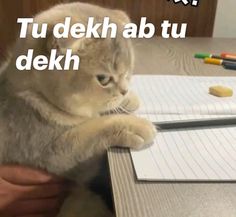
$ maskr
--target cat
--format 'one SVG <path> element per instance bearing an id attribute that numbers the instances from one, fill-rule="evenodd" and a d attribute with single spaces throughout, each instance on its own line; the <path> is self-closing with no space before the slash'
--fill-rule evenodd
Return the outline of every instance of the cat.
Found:
<path id="1" fill-rule="evenodd" d="M 35 16 L 35 23 L 48 23 L 50 27 L 47 37 L 43 39 L 33 39 L 29 33 L 25 39 L 19 39 L 16 44 L 7 63 L 1 70 L 0 81 L 0 164 L 19 164 L 44 169 L 50 173 L 65 177 L 76 181 L 79 185 L 78 190 L 72 193 L 65 202 L 59 215 L 61 217 L 106 217 L 112 215 L 100 198 L 89 190 L 85 185 L 97 174 L 102 156 L 108 148 L 118 146 L 139 149 L 151 144 L 156 134 L 156 130 L 152 123 L 147 120 L 137 117 L 131 113 L 138 109 L 139 103 L 138 97 L 129 90 L 129 84 L 132 74 L 134 62 L 134 56 L 131 41 L 122 37 L 122 27 L 131 20 L 123 11 L 108 9 L 89 4 L 77 3 L 60 4 Z M 55 39 L 50 32 L 55 24 L 64 20 L 66 16 L 72 17 L 72 24 L 76 22 L 86 23 L 89 16 L 95 17 L 95 21 L 99 22 L 106 16 L 110 17 L 110 21 L 117 24 L 118 28 L 117 38 L 95 39 L 75 39 L 71 38 L 65 39 Z M 16 58 L 20 55 L 26 54 L 28 49 L 33 49 L 35 54 L 49 55 L 50 49 L 57 49 L 61 54 L 67 49 L 72 49 L 74 54 L 78 54 L 81 58 L 79 70 L 55 71 L 17 71 L 15 64 Z M 120 114 L 121 110 L 129 114 Z"/>

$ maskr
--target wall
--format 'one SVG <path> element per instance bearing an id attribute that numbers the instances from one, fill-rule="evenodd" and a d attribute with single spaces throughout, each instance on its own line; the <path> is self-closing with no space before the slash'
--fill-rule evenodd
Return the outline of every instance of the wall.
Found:
<path id="1" fill-rule="evenodd" d="M 196 7 L 187 6 L 187 7 L 182 4 L 175 5 L 172 1 L 162 0 L 79 0 L 80 1 L 94 3 L 112 8 L 117 8 L 125 10 L 130 16 L 133 22 L 139 23 L 141 17 L 146 15 L 148 22 L 152 22 L 156 26 L 160 26 L 161 21 L 168 19 L 172 23 L 188 23 L 187 36 L 199 37 L 211 37 L 213 32 L 214 22 L 217 3 L 217 0 L 201 0 L 199 7 L 195 8 Z M 58 3 L 78 1 L 76 0 L 0 0 L 0 27 L 1 31 L 0 38 L 0 59 L 5 55 L 5 51 L 9 49 L 14 42 L 19 30 L 19 26 L 16 22 L 18 17 L 29 17 Z M 235 2 L 236 0 L 230 0 Z"/>
<path id="2" fill-rule="evenodd" d="M 236 0 L 218 0 L 218 4 L 217 8 L 215 24 L 213 36 L 216 37 L 236 37 Z"/>

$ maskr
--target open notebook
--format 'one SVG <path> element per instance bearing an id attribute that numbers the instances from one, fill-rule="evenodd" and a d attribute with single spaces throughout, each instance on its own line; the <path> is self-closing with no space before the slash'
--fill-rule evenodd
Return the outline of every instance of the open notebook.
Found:
<path id="1" fill-rule="evenodd" d="M 146 149 L 138 151 L 131 151 L 131 155 L 138 180 L 161 181 L 236 181 L 236 127 L 218 128 L 207 128 L 209 129 L 180 130 L 158 133 L 153 145 Z M 132 89 L 140 96 L 142 103 L 141 107 L 138 111 L 137 114 L 148 119 L 153 122 L 211 118 L 236 116 L 236 95 L 228 98 L 219 98 L 208 94 L 209 87 L 215 85 L 224 85 L 233 88 L 236 93 L 236 77 L 201 77 L 179 76 L 147 76 L 143 75 L 134 77 L 132 83 Z"/>

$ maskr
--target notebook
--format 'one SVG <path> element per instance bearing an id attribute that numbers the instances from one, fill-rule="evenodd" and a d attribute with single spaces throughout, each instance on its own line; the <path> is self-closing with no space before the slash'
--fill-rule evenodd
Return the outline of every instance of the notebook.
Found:
<path id="1" fill-rule="evenodd" d="M 131 150 L 132 159 L 137 178 L 140 180 L 153 181 L 236 181 L 236 127 L 213 127 L 205 129 L 191 129 L 162 132 L 159 132 L 153 144 L 149 147 L 140 151 Z M 137 112 L 138 116 L 146 118 L 153 122 L 158 122 L 184 120 L 218 118 L 236 116 L 236 95 L 228 98 L 220 98 L 213 96 L 208 93 L 209 87 L 215 85 L 222 85 L 230 87 L 236 91 L 236 77 L 201 77 L 179 76 L 165 76 L 142 75 L 138 76 L 134 76 L 131 87 L 139 96 L 142 103 L 140 108 Z"/>

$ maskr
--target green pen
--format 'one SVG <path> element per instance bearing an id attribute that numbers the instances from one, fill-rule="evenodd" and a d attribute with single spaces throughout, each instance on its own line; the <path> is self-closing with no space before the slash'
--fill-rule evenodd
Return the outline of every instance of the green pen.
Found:
<path id="1" fill-rule="evenodd" d="M 236 62 L 236 60 L 227 58 L 223 58 L 220 56 L 211 54 L 203 53 L 198 53 L 194 55 L 194 57 L 199 59 L 212 58 L 219 59 L 227 61 Z"/>

